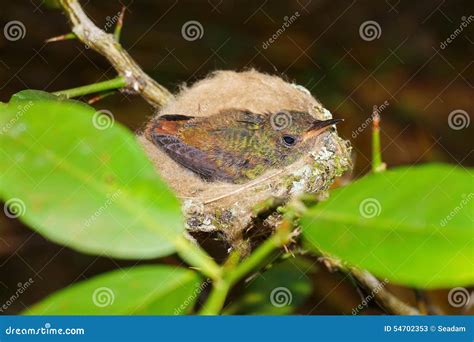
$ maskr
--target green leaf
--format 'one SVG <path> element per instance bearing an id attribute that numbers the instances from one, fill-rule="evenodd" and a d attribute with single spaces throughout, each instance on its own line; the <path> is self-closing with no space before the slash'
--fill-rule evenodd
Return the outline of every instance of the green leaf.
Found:
<path id="1" fill-rule="evenodd" d="M 70 286 L 53 294 L 25 311 L 24 314 L 33 315 L 166 315 L 189 313 L 198 294 L 200 281 L 199 277 L 194 271 L 166 266 L 156 266 L 149 265 L 117 270 L 97 276 Z"/>
<path id="2" fill-rule="evenodd" d="M 174 253 L 176 239 L 181 236 L 184 229 L 179 202 L 161 180 L 132 133 L 118 123 L 106 112 L 97 112 L 91 107 L 77 102 L 51 99 L 45 94 L 30 92 L 13 97 L 10 104 L 0 104 L 0 197 L 18 212 L 16 216 L 44 236 L 56 242 L 86 253 L 101 254 L 119 258 L 153 258 Z M 42 100 L 30 100 L 38 97 Z"/>
<path id="3" fill-rule="evenodd" d="M 303 234 L 311 248 L 331 254 L 362 268 L 366 269 L 381 277 L 397 283 L 425 288 L 462 286 L 474 284 L 474 227 L 472 219 L 474 204 L 473 177 L 472 170 L 448 165 L 433 164 L 424 166 L 397 168 L 386 172 L 369 175 L 345 187 L 333 191 L 329 199 L 317 205 L 306 213 L 302 219 Z"/>
<path id="4" fill-rule="evenodd" d="M 51 100 L 55 101 L 60 99 L 59 97 L 47 92 L 38 90 L 26 89 L 28 90 L 23 90 L 13 95 L 10 100 L 10 103 L 14 102 L 23 101 L 30 101 L 47 100 Z"/>
<path id="5" fill-rule="evenodd" d="M 267 315 L 285 315 L 293 313 L 300 305 L 302 305 L 312 292 L 312 287 L 311 280 L 307 275 L 315 270 L 309 262 L 301 258 L 291 258 L 273 266 L 267 271 L 257 275 L 254 279 L 250 280 L 241 297 L 234 301 L 231 305 L 225 312 L 225 314 L 244 314 Z"/>

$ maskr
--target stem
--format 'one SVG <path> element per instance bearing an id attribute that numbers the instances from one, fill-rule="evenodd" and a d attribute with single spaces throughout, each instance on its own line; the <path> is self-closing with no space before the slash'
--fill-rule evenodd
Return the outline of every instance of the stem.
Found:
<path id="1" fill-rule="evenodd" d="M 183 236 L 180 236 L 175 242 L 175 246 L 181 258 L 196 268 L 202 273 L 217 282 L 222 279 L 222 270 L 220 266 L 214 262 L 212 258 L 197 245 L 192 243 Z"/>
<path id="2" fill-rule="evenodd" d="M 386 169 L 386 165 L 382 161 L 381 149 L 380 136 L 380 116 L 377 110 L 377 107 L 374 106 L 373 117 L 372 143 L 372 172 L 376 173 L 384 171 Z"/>
<path id="3" fill-rule="evenodd" d="M 217 315 L 222 309 L 224 305 L 226 298 L 231 286 L 226 280 L 222 279 L 214 283 L 209 297 L 205 303 L 203 307 L 199 313 L 201 315 Z"/>
<path id="4" fill-rule="evenodd" d="M 227 278 L 228 283 L 232 286 L 248 273 L 262 264 L 267 257 L 277 248 L 281 247 L 280 238 L 274 235 L 264 242 L 252 253 L 245 259 L 233 270 L 229 274 Z"/>
<path id="5" fill-rule="evenodd" d="M 123 21 L 125 13 L 126 8 L 127 7 L 123 6 L 119 16 L 119 18 L 114 31 L 114 37 L 117 42 L 119 42 L 123 25 Z"/>
<path id="6" fill-rule="evenodd" d="M 113 79 L 88 85 L 55 92 L 53 94 L 58 96 L 62 96 L 68 98 L 68 99 L 91 94 L 110 90 L 114 89 L 118 89 L 127 86 L 127 83 L 124 77 L 119 76 Z"/>
<path id="7" fill-rule="evenodd" d="M 221 268 L 224 272 L 221 279 L 215 281 L 213 288 L 208 299 L 199 313 L 201 315 L 216 315 L 220 313 L 225 303 L 225 300 L 231 288 L 248 273 L 254 269 L 257 269 L 267 258 L 273 251 L 289 242 L 291 238 L 291 222 L 284 220 L 277 228 L 276 232 L 254 251 L 249 257 L 245 259 L 239 264 L 235 268 L 231 267 L 232 263 L 228 264 L 227 267 Z"/>

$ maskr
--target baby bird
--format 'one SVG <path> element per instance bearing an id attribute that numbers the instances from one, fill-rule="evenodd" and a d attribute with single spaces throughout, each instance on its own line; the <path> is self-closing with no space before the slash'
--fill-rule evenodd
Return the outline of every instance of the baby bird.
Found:
<path id="1" fill-rule="evenodd" d="M 283 110 L 273 113 L 260 114 L 240 109 L 227 109 L 213 115 L 205 117 L 197 117 L 181 115 L 162 115 L 151 121 L 145 132 L 146 137 L 175 161 L 184 167 L 192 171 L 207 181 L 212 182 L 218 181 L 239 184 L 245 183 L 256 178 L 268 170 L 286 167 L 299 159 L 313 147 L 317 136 L 342 120 L 338 119 L 318 120 L 306 112 Z"/>

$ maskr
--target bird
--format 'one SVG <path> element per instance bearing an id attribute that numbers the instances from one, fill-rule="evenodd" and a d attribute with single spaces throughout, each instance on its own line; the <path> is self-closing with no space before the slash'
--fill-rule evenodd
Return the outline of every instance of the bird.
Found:
<path id="1" fill-rule="evenodd" d="M 319 120 L 307 112 L 291 110 L 282 110 L 265 113 L 255 113 L 246 109 L 229 108 L 212 115 L 204 117 L 200 117 L 178 114 L 164 114 L 152 119 L 145 130 L 145 137 L 176 162 L 199 176 L 207 182 L 221 182 L 237 184 L 242 184 L 255 179 L 270 169 L 278 169 L 289 165 L 295 162 L 314 147 L 316 137 L 334 125 L 344 120 L 341 119 Z"/>

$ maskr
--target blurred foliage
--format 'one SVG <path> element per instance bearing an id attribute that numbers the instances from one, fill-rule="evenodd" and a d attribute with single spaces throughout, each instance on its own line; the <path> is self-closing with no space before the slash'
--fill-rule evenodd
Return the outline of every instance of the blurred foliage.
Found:
<path id="1" fill-rule="evenodd" d="M 242 292 L 239 297 L 232 301 L 224 312 L 226 314 L 279 315 L 286 315 L 294 313 L 309 297 L 312 291 L 312 285 L 309 278 L 315 270 L 315 266 L 305 259 L 296 257 L 288 259 L 280 263 L 272 264 L 268 270 L 261 271 L 244 286 Z"/>
<path id="2" fill-rule="evenodd" d="M 57 292 L 29 309 L 24 313 L 31 315 L 153 315 L 162 315 L 185 314 L 189 312 L 196 299 L 196 291 L 199 287 L 200 282 L 199 277 L 194 271 L 166 266 L 149 266 L 139 266 L 128 269 L 126 268 L 94 277 Z M 158 278 L 161 286 L 156 286 Z"/>

